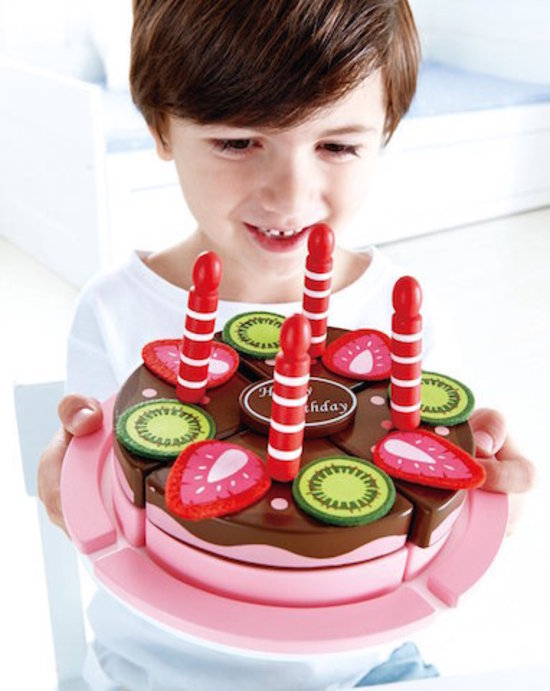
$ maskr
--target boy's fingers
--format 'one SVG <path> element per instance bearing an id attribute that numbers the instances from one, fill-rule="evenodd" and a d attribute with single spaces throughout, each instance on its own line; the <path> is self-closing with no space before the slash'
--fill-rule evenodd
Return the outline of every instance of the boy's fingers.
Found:
<path id="1" fill-rule="evenodd" d="M 499 451 L 504 445 L 506 438 L 506 425 L 505 420 L 501 413 L 491 409 L 484 408 L 474 411 L 470 417 L 469 422 L 473 432 L 476 446 L 476 456 L 489 458 Z"/>
<path id="2" fill-rule="evenodd" d="M 60 489 L 60 483 L 63 460 L 72 436 L 82 436 L 96 431 L 101 427 L 103 420 L 103 413 L 99 402 L 95 399 L 73 394 L 63 398 L 58 407 L 58 413 L 63 426 L 54 436 L 40 457 L 38 468 L 38 496 L 43 503 L 51 521 L 67 532 L 62 511 Z"/>
<path id="3" fill-rule="evenodd" d="M 476 445 L 476 460 L 484 466 L 486 473 L 486 478 L 483 488 L 491 491 L 509 493 L 522 493 L 531 490 L 535 482 L 535 470 L 533 464 L 524 457 L 506 433 L 506 423 L 501 413 L 491 409 L 478 409 L 472 414 L 469 421 L 472 428 Z"/>
<path id="4" fill-rule="evenodd" d="M 483 488 L 494 492 L 504 492 L 507 494 L 515 494 L 521 492 L 527 492 L 532 489 L 535 482 L 535 468 L 531 462 L 521 456 L 509 457 L 500 460 L 497 458 L 480 458 L 476 459 L 485 469 L 486 478 Z"/>
<path id="5" fill-rule="evenodd" d="M 40 457 L 38 468 L 38 495 L 45 507 L 51 521 L 66 531 L 61 505 L 60 492 L 60 481 L 62 462 L 71 437 L 64 429 L 60 429 L 52 439 Z"/>
<path id="6" fill-rule="evenodd" d="M 96 399 L 75 394 L 71 394 L 64 397 L 60 403 L 58 409 L 58 413 L 61 421 L 65 429 L 71 434 L 75 436 L 82 436 L 96 431 L 101 427 L 103 420 L 103 414 L 100 403 Z"/>

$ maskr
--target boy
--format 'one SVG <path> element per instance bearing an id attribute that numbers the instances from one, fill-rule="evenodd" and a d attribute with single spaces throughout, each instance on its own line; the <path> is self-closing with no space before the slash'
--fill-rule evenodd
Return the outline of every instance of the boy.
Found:
<path id="1" fill-rule="evenodd" d="M 418 39 L 406 0 L 200 0 L 135 0 L 130 83 L 133 97 L 148 123 L 161 158 L 175 161 L 182 192 L 198 224 L 195 233 L 175 246 L 153 255 L 134 255 L 125 266 L 95 279 L 81 296 L 70 337 L 67 388 L 103 398 L 115 392 L 139 362 L 141 348 L 148 340 L 181 333 L 194 258 L 205 249 L 215 250 L 223 262 L 219 324 L 237 313 L 261 307 L 288 314 L 299 311 L 308 228 L 321 220 L 333 228 L 337 241 L 365 196 L 378 150 L 391 136 L 414 96 L 419 56 Z M 357 681 L 374 663 L 366 652 L 362 660 L 324 666 L 278 665 L 276 673 L 249 660 L 234 668 L 232 661 L 172 644 L 141 628 L 115 605 L 101 610 L 94 620 L 103 644 L 96 646 L 96 672 L 131 688 L 244 687 L 246 683 L 275 688 L 324 688 L 330 683 Z M 360 254 L 338 247 L 335 253 L 330 323 L 347 328 L 371 327 L 388 331 L 391 287 L 401 272 L 373 248 Z M 520 493 L 532 485 L 532 467 L 508 441 L 500 414 L 485 409 L 472 417 L 479 455 L 487 470 L 487 489 Z M 42 457 L 39 474 L 40 494 L 53 521 L 63 525 L 59 496 L 59 473 L 70 434 L 86 434 L 101 425 L 101 413 L 94 399 L 68 395 L 59 406 L 64 428 Z M 425 359 L 437 363 L 435 321 L 431 319 L 428 298 L 423 309 Z M 110 635 L 118 626 L 135 628 L 131 642 Z M 250 681 L 255 673 L 269 674 L 268 680 Z"/>

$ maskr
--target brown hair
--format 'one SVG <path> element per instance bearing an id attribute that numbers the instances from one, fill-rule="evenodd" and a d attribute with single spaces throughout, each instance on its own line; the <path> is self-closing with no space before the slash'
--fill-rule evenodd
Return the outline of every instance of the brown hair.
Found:
<path id="1" fill-rule="evenodd" d="M 302 121 L 317 110 L 338 100 L 372 72 L 380 68 L 385 86 L 386 108 L 385 134 L 388 140 L 409 106 L 415 91 L 420 51 L 416 29 L 407 0 L 134 0 L 134 18 L 130 80 L 133 99 L 149 124 L 162 134 L 162 124 L 167 113 L 204 124 L 221 122 L 238 126 L 286 127 Z"/>

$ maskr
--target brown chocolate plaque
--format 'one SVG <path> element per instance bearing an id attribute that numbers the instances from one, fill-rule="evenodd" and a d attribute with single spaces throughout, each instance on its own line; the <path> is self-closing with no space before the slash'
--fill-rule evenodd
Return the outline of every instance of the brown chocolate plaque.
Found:
<path id="1" fill-rule="evenodd" d="M 354 393 L 347 387 L 334 381 L 322 378 L 311 377 L 309 383 L 304 436 L 308 438 L 327 436 L 338 432 L 346 428 L 354 419 L 357 406 L 357 399 Z M 263 434 L 269 434 L 273 386 L 274 380 L 270 379 L 253 383 L 244 389 L 239 396 L 239 404 L 243 418 L 249 427 Z"/>

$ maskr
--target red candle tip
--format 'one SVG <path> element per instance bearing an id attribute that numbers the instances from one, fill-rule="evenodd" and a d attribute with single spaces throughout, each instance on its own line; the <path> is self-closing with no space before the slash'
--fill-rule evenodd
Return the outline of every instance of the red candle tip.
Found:
<path id="1" fill-rule="evenodd" d="M 313 255 L 321 261 L 328 261 L 333 254 L 335 242 L 333 230 L 326 224 L 320 223 L 315 225 L 314 225 L 310 231 L 308 239 L 308 247 L 309 253 Z"/>
<path id="2" fill-rule="evenodd" d="M 419 314 L 422 302 L 422 291 L 420 285 L 416 279 L 410 276 L 402 276 L 394 285 L 392 300 L 395 311 L 399 314 L 404 316 L 413 317 Z"/>
<path id="3" fill-rule="evenodd" d="M 200 292 L 208 292 L 215 291 L 218 287 L 221 280 L 222 270 L 221 262 L 217 254 L 212 251 L 208 251 L 199 254 L 194 263 L 193 268 L 193 284 L 196 290 Z"/>
<path id="4" fill-rule="evenodd" d="M 309 320 L 301 314 L 295 314 L 286 319 L 282 327 L 280 337 L 280 342 L 281 348 L 286 355 L 298 359 L 304 356 L 307 352 L 311 343 L 311 328 Z"/>

